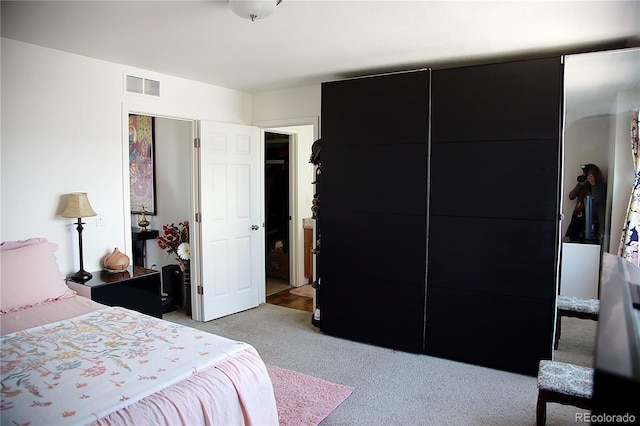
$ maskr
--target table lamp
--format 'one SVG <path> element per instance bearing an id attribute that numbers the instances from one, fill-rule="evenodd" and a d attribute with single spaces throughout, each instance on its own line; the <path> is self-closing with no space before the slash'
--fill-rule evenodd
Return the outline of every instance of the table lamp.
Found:
<path id="1" fill-rule="evenodd" d="M 84 282 L 89 280 L 92 278 L 92 274 L 84 270 L 83 261 L 83 248 L 82 239 L 83 223 L 80 218 L 88 217 L 92 217 L 97 215 L 90 204 L 86 193 L 77 192 L 69 194 L 66 206 L 62 214 L 63 217 L 68 218 L 77 218 L 77 229 L 79 236 L 79 244 L 80 270 L 74 274 L 70 276 L 71 280 Z"/>

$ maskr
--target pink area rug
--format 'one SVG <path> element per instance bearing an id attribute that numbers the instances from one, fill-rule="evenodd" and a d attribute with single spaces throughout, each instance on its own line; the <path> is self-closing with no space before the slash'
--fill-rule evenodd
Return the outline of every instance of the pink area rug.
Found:
<path id="1" fill-rule="evenodd" d="M 308 284 L 300 287 L 296 287 L 290 290 L 290 293 L 296 295 L 306 297 L 313 298 L 313 290 L 312 285 Z"/>
<path id="2" fill-rule="evenodd" d="M 265 365 L 272 381 L 277 405 L 280 426 L 299 426 L 316 425 L 326 417 L 351 394 L 354 388 L 330 382 L 290 370 L 270 365 Z"/>

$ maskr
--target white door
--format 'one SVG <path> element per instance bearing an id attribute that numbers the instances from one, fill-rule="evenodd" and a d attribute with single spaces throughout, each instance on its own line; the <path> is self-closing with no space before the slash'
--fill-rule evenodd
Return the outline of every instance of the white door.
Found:
<path id="1" fill-rule="evenodd" d="M 202 293 L 199 297 L 202 310 L 201 320 L 206 321 L 255 307 L 264 300 L 265 288 L 263 218 L 262 208 L 263 188 L 261 174 L 262 143 L 259 129 L 255 127 L 202 121 L 200 127 L 199 169 L 200 173 L 199 192 L 200 233 L 199 238 Z"/>

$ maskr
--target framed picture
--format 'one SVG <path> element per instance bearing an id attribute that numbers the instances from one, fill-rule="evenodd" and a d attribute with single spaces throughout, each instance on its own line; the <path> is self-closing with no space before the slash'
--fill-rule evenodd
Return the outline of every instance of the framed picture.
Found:
<path id="1" fill-rule="evenodd" d="M 136 214 L 144 212 L 150 215 L 156 215 L 156 190 L 155 167 L 155 139 L 154 118 L 150 116 L 137 115 L 129 114 L 129 164 L 130 186 L 130 205 L 132 214 Z"/>

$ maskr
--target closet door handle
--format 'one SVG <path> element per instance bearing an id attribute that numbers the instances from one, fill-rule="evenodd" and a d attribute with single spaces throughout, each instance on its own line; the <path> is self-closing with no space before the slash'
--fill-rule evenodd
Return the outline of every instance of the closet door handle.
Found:
<path id="1" fill-rule="evenodd" d="M 251 229 L 254 230 L 258 230 L 259 228 L 259 226 L 254 224 L 254 225 L 251 226 Z"/>

